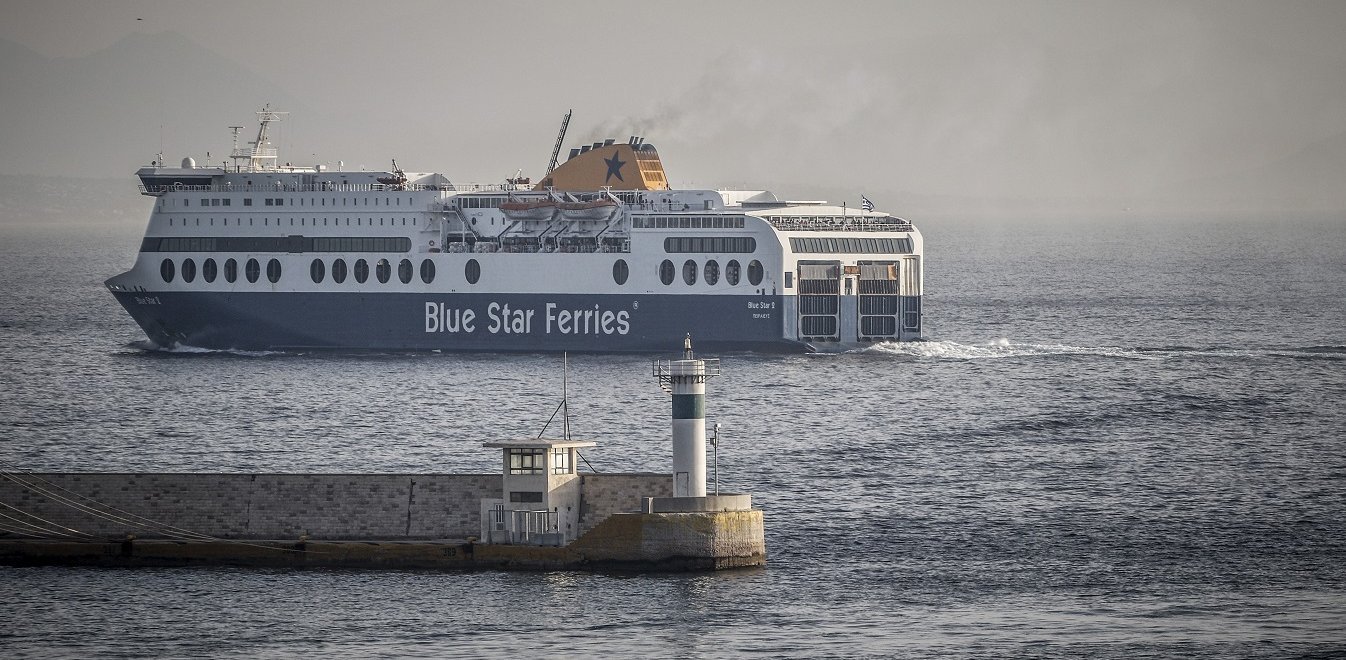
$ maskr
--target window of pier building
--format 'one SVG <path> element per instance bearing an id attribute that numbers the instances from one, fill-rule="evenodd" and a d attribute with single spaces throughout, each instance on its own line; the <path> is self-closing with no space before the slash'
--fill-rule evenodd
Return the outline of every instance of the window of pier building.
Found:
<path id="1" fill-rule="evenodd" d="M 552 455 L 551 470 L 552 474 L 570 474 L 574 472 L 574 467 L 571 458 L 571 448 L 553 448 Z"/>
<path id="2" fill-rule="evenodd" d="M 543 500 L 543 492 L 539 491 L 511 491 L 510 496 L 511 503 L 541 503 Z"/>
<path id="3" fill-rule="evenodd" d="M 509 475 L 536 475 L 544 474 L 545 450 L 541 448 L 533 448 L 515 449 L 507 449 Z"/>

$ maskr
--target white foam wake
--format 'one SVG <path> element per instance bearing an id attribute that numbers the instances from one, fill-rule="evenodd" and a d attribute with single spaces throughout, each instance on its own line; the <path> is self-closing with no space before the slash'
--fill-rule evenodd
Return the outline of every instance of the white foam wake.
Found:
<path id="1" fill-rule="evenodd" d="M 862 349 L 858 352 L 922 358 L 950 359 L 965 360 L 1064 355 L 1087 355 L 1128 359 L 1156 359 L 1156 356 L 1134 350 L 1115 347 L 1083 347 L 1060 344 L 1038 344 L 1014 342 L 1006 338 L 999 338 L 983 344 L 967 344 L 951 341 L 931 341 L 883 343 Z"/>

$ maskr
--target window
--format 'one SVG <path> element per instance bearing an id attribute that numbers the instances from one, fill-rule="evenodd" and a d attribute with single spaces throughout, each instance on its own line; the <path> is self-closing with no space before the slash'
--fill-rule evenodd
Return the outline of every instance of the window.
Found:
<path id="1" fill-rule="evenodd" d="M 253 202 L 252 198 L 244 198 L 243 201 L 243 205 L 248 207 L 252 206 L 252 202 Z"/>
<path id="2" fill-rule="evenodd" d="M 479 280 L 481 274 L 480 263 L 475 259 L 469 259 L 465 265 L 465 277 L 469 284 L 476 284 Z"/>
<path id="3" fill-rule="evenodd" d="M 664 249 L 666 253 L 753 253 L 756 248 L 755 239 L 751 237 L 667 237 L 664 241 Z"/>
<path id="4" fill-rule="evenodd" d="M 413 266 L 410 260 L 406 259 L 403 259 L 399 262 L 398 271 L 399 280 L 404 284 L 409 284 L 413 276 Z"/>
<path id="5" fill-rule="evenodd" d="M 571 448 L 553 448 L 552 454 L 551 467 L 552 474 L 569 474 L 574 472 L 571 460 Z"/>
<path id="6" fill-rule="evenodd" d="M 420 266 L 420 276 L 422 281 L 426 284 L 432 283 L 435 277 L 435 265 L 433 261 L 429 259 L 424 259 Z"/>
<path id="7" fill-rule="evenodd" d="M 161 262 L 161 266 L 160 270 L 162 279 L 167 283 L 174 281 L 175 269 L 174 262 L 170 259 L 163 259 Z"/>
<path id="8" fill-rule="evenodd" d="M 225 278 L 228 283 L 234 283 L 237 279 L 238 272 L 237 271 L 237 264 L 236 260 L 231 258 L 225 261 L 224 266 L 224 274 Z"/>
<path id="9" fill-rule="evenodd" d="M 708 260 L 705 265 L 704 272 L 704 278 L 707 284 L 713 286 L 719 282 L 719 265 L 717 261 L 713 260 Z"/>
<path id="10" fill-rule="evenodd" d="M 619 259 L 614 262 L 613 269 L 613 278 L 616 284 L 620 285 L 624 285 L 627 281 L 629 277 L 629 268 L 627 262 L 623 259 Z"/>
<path id="11" fill-rule="evenodd" d="M 182 278 L 184 282 L 189 283 L 194 281 L 196 273 L 196 266 L 195 261 L 189 258 L 182 261 Z"/>
<path id="12" fill-rule="evenodd" d="M 268 279 L 272 284 L 277 283 L 281 276 L 281 263 L 276 259 L 272 259 L 268 261 L 267 270 L 267 275 Z"/>
<path id="13" fill-rule="evenodd" d="M 659 272 L 660 279 L 664 285 L 671 285 L 675 275 L 675 268 L 671 260 L 665 259 L 660 263 Z"/>
<path id="14" fill-rule="evenodd" d="M 298 253 L 307 252 L 410 252 L 411 240 L 405 237 L 307 237 L 300 235 L 278 237 L 194 237 L 144 238 L 140 248 L 142 252 L 275 252 Z"/>
<path id="15" fill-rule="evenodd" d="M 913 240 L 909 237 L 893 238 L 790 238 L 791 251 L 798 253 L 850 253 L 873 254 L 908 254 L 914 252 Z"/>
<path id="16" fill-rule="evenodd" d="M 509 474 L 521 475 L 530 474 L 544 474 L 544 448 L 529 448 L 527 449 L 508 449 L 508 464 Z"/>
<path id="17" fill-rule="evenodd" d="M 735 260 L 730 260 L 727 264 L 725 270 L 725 275 L 727 283 L 732 286 L 737 286 L 740 281 L 740 264 Z"/>
<path id="18" fill-rule="evenodd" d="M 697 280 L 698 267 L 696 262 L 693 260 L 688 260 L 684 262 L 682 275 L 684 282 L 688 285 L 694 285 Z"/>
<path id="19" fill-rule="evenodd" d="M 540 491 L 510 491 L 510 501 L 513 503 L 541 503 L 543 500 L 543 493 Z"/>
<path id="20" fill-rule="evenodd" d="M 792 288 L 793 284 L 792 279 L 793 273 L 787 270 L 784 274 L 784 287 L 788 289 L 788 288 Z"/>
<path id="21" fill-rule="evenodd" d="M 332 278 L 335 283 L 340 284 L 345 281 L 347 274 L 347 267 L 345 261 L 342 259 L 336 259 L 332 264 Z"/>
<path id="22" fill-rule="evenodd" d="M 205 282 L 209 283 L 213 283 L 217 276 L 217 265 L 214 259 L 208 258 L 202 263 L 202 276 Z"/>
<path id="23" fill-rule="evenodd" d="M 751 285 L 756 286 L 762 282 L 764 274 L 763 266 L 759 260 L 752 260 L 748 267 L 748 278 Z"/>
<path id="24" fill-rule="evenodd" d="M 325 269 L 324 262 L 320 259 L 313 259 L 311 263 L 310 270 L 311 279 L 315 283 L 321 283 L 325 275 Z"/>
<path id="25" fill-rule="evenodd" d="M 386 259 L 379 259 L 375 268 L 376 277 L 380 283 L 387 283 L 391 276 L 391 263 Z"/>
<path id="26" fill-rule="evenodd" d="M 260 263 L 255 259 L 249 259 L 245 265 L 245 277 L 249 283 L 256 283 L 260 276 Z"/>
<path id="27" fill-rule="evenodd" d="M 362 284 L 367 281 L 369 274 L 369 269 L 367 261 L 363 259 L 358 259 L 354 265 L 354 275 L 356 282 Z"/>

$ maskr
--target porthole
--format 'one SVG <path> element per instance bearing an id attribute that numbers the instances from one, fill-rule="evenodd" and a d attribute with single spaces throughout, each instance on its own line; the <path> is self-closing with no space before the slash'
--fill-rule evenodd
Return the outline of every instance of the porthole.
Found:
<path id="1" fill-rule="evenodd" d="M 682 275 L 684 282 L 688 285 L 694 285 L 697 280 L 698 267 L 695 261 L 690 259 L 684 262 Z"/>
<path id="2" fill-rule="evenodd" d="M 737 286 L 740 281 L 740 263 L 736 260 L 731 260 L 726 264 L 725 271 L 725 277 L 728 284 L 732 286 Z"/>
<path id="3" fill-rule="evenodd" d="M 249 283 L 256 283 L 260 276 L 260 263 L 255 259 L 249 259 L 245 265 L 245 277 Z"/>
<path id="4" fill-rule="evenodd" d="M 275 258 L 269 260 L 267 267 L 267 275 L 268 279 L 272 284 L 277 283 L 281 276 L 281 263 Z"/>
<path id="5" fill-rule="evenodd" d="M 196 265 L 193 259 L 188 258 L 188 259 L 183 260 L 181 271 L 182 271 L 182 280 L 187 283 L 194 281 L 196 274 Z"/>
<path id="6" fill-rule="evenodd" d="M 347 266 L 343 259 L 335 259 L 332 264 L 332 278 L 335 283 L 340 284 L 345 281 L 347 274 Z"/>
<path id="7" fill-rule="evenodd" d="M 391 276 L 391 263 L 386 259 L 380 259 L 376 264 L 375 271 L 376 277 L 380 283 L 387 283 Z"/>
<path id="8" fill-rule="evenodd" d="M 659 269 L 659 275 L 661 282 L 665 285 L 671 285 L 675 276 L 675 268 L 671 260 L 666 259 L 661 262 Z"/>
<path id="9" fill-rule="evenodd" d="M 202 276 L 205 282 L 210 283 L 214 282 L 218 274 L 217 265 L 213 258 L 207 258 L 202 265 Z"/>
<path id="10" fill-rule="evenodd" d="M 475 259 L 469 259 L 465 265 L 465 275 L 466 279 L 469 284 L 475 284 L 480 280 L 481 271 L 479 262 Z"/>
<path id="11" fill-rule="evenodd" d="M 748 279 L 751 285 L 756 286 L 762 282 L 764 273 L 762 263 L 757 260 L 753 260 L 749 263 L 748 270 Z"/>
<path id="12" fill-rule="evenodd" d="M 712 259 L 707 261 L 704 268 L 704 277 L 706 284 L 713 286 L 717 284 L 719 280 L 719 266 L 718 262 Z"/>
<path id="13" fill-rule="evenodd" d="M 225 261 L 224 266 L 224 274 L 225 278 L 228 283 L 234 283 L 237 279 L 238 274 L 237 269 L 237 263 L 235 259 L 230 258 Z"/>
<path id="14" fill-rule="evenodd" d="M 310 276 L 314 283 L 321 283 L 325 275 L 325 267 L 324 262 L 320 259 L 313 259 L 310 268 Z"/>
<path id="15" fill-rule="evenodd" d="M 629 268 L 627 262 L 623 259 L 619 259 L 614 262 L 613 269 L 613 277 L 616 284 L 620 285 L 624 285 L 627 281 L 629 277 Z"/>
<path id="16" fill-rule="evenodd" d="M 425 284 L 429 284 L 433 282 L 435 275 L 435 265 L 433 261 L 429 259 L 424 259 L 420 266 L 420 275 L 421 279 Z"/>
<path id="17" fill-rule="evenodd" d="M 411 280 L 413 276 L 413 267 L 411 261 L 407 259 L 403 259 L 399 262 L 398 271 L 399 280 L 404 284 L 408 284 Z"/>
<path id="18" fill-rule="evenodd" d="M 354 265 L 354 277 L 357 282 L 358 283 L 362 284 L 366 282 L 369 276 L 369 269 L 367 261 L 364 259 L 358 259 Z"/>
<path id="19" fill-rule="evenodd" d="M 175 269 L 174 262 L 170 259 L 163 259 L 161 263 L 161 278 L 167 283 L 172 282 L 175 275 Z"/>

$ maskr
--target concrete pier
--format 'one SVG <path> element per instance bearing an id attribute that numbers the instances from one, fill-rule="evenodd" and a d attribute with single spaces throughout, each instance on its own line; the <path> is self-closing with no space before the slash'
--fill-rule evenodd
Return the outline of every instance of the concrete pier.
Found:
<path id="1" fill-rule="evenodd" d="M 706 511 L 676 514 L 648 513 L 650 493 L 671 494 L 671 477 L 666 474 L 579 474 L 582 500 L 577 523 L 584 531 L 568 545 L 491 544 L 478 541 L 480 499 L 501 498 L 501 475 L 148 474 L 22 473 L 0 480 L 0 512 L 9 517 L 0 536 L 0 563 L 19 565 L 187 566 L 208 565 L 374 568 L 656 570 L 712 570 L 765 564 L 762 511 Z M 21 525 L 11 518 L 65 532 L 66 537 L 36 539 L 13 532 Z"/>

